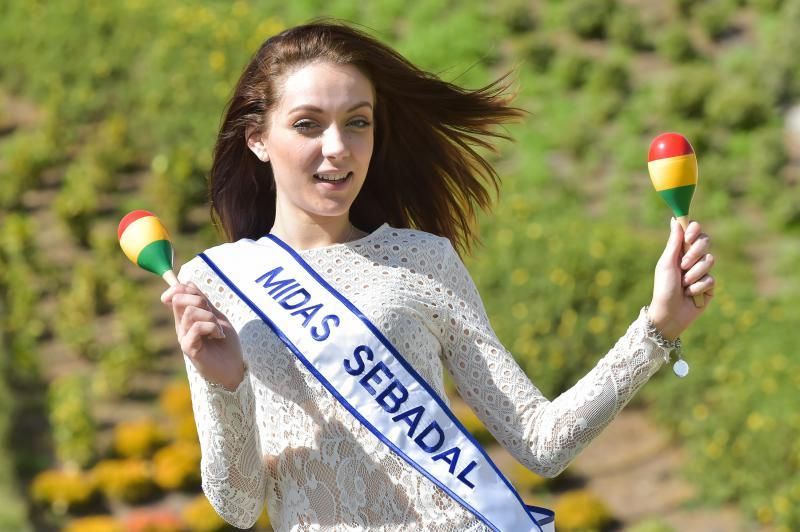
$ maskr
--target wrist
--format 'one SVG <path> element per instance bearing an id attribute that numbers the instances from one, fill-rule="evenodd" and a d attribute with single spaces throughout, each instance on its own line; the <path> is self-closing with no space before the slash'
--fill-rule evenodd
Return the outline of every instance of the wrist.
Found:
<path id="1" fill-rule="evenodd" d="M 247 369 L 246 363 L 242 362 L 241 370 L 229 379 L 224 380 L 219 382 L 213 382 L 209 381 L 210 385 L 215 388 L 219 388 L 224 389 L 229 392 L 235 392 L 238 388 L 244 379 Z"/>
<path id="2" fill-rule="evenodd" d="M 670 342 L 674 342 L 679 336 L 682 331 L 677 327 L 669 317 L 667 313 L 659 311 L 658 307 L 654 308 L 652 303 L 645 308 L 646 312 L 646 316 L 651 325 L 660 333 L 663 338 Z"/>

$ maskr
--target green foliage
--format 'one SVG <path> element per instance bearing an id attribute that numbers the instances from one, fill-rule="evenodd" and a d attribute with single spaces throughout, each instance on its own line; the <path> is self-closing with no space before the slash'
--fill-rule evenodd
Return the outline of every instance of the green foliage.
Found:
<path id="1" fill-rule="evenodd" d="M 50 423 L 57 456 L 61 463 L 70 466 L 83 466 L 87 464 L 95 457 L 95 441 L 96 427 L 90 411 L 90 400 L 86 378 L 81 376 L 65 376 L 51 384 L 48 397 Z"/>
<path id="2" fill-rule="evenodd" d="M 616 0 L 576 0 L 566 4 L 565 22 L 568 28 L 577 35 L 584 38 L 601 38 L 606 35 L 607 27 L 614 11 L 616 6 Z"/>
<path id="3" fill-rule="evenodd" d="M 737 8 L 737 6 L 734 0 L 718 0 L 720 1 L 705 2 L 697 6 L 693 11 L 693 13 L 708 36 L 714 40 L 718 40 L 732 29 L 732 23 L 731 19 Z"/>
<path id="4" fill-rule="evenodd" d="M 620 45 L 636 50 L 650 50 L 652 46 L 638 10 L 625 8 L 615 9 L 608 23 L 608 36 L 611 41 Z"/>
<path id="5" fill-rule="evenodd" d="M 723 126 L 732 129 L 752 129 L 762 125 L 771 118 L 771 109 L 763 94 L 752 90 L 752 86 L 744 81 L 733 80 L 727 83 L 718 85 L 709 97 L 705 107 L 707 117 L 713 124 Z"/>
<path id="6" fill-rule="evenodd" d="M 683 23 L 676 22 L 671 24 L 661 31 L 656 47 L 659 54 L 671 61 L 678 63 L 690 60 L 697 56 L 697 51 L 693 42 L 690 34 L 686 27 Z"/>

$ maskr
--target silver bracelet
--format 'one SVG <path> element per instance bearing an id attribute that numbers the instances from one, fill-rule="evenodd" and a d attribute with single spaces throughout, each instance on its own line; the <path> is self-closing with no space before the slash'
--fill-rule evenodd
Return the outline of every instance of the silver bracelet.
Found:
<path id="1" fill-rule="evenodd" d="M 648 336 L 652 338 L 658 346 L 668 350 L 665 358 L 665 362 L 669 362 L 670 358 L 670 353 L 674 351 L 678 359 L 673 365 L 673 371 L 677 376 L 682 378 L 687 376 L 689 372 L 689 364 L 683 359 L 682 344 L 680 337 L 678 337 L 673 341 L 667 340 L 659 329 L 651 321 L 647 313 L 649 307 L 645 305 L 644 312 Z"/>

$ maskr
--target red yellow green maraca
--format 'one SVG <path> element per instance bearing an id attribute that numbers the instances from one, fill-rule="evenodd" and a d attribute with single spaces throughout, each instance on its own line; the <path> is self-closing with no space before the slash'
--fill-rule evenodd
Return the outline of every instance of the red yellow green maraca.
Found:
<path id="1" fill-rule="evenodd" d="M 648 158 L 648 168 L 651 180 L 655 189 L 672 210 L 681 225 L 685 231 L 689 223 L 689 212 L 691 201 L 697 185 L 698 177 L 698 166 L 694 150 L 688 140 L 682 135 L 675 133 L 664 133 L 656 137 L 651 143 Z M 699 308 L 705 306 L 705 298 L 703 294 L 693 296 L 695 306 Z M 684 253 L 689 248 L 684 242 Z"/>
<path id="2" fill-rule="evenodd" d="M 135 264 L 146 270 L 161 276 L 171 286 L 177 284 L 177 278 L 172 270 L 174 253 L 168 234 L 160 220 L 151 212 L 143 210 L 135 210 L 124 216 L 118 225 L 118 236 L 121 248 L 128 258 Z"/>

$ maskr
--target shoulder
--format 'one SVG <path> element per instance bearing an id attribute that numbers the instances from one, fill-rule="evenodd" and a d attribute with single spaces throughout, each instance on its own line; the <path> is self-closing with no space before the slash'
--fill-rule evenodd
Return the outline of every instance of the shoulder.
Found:
<path id="1" fill-rule="evenodd" d="M 387 225 L 381 231 L 374 234 L 378 243 L 388 244 L 407 252 L 412 255 L 417 254 L 438 255 L 443 257 L 456 254 L 452 244 L 447 238 L 441 237 L 418 229 L 402 228 L 395 228 Z"/>
<path id="2" fill-rule="evenodd" d="M 244 240 L 230 243 L 223 243 L 204 250 L 196 255 L 190 260 L 183 264 L 178 273 L 178 279 L 183 283 L 190 281 L 197 283 L 197 280 L 216 276 L 215 272 L 201 256 L 208 253 L 224 253 L 234 248 L 234 246 L 239 246 Z"/>

